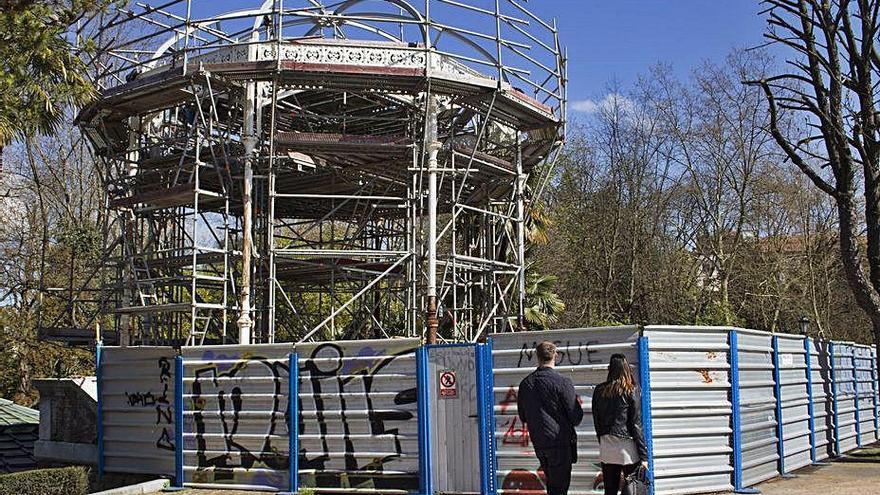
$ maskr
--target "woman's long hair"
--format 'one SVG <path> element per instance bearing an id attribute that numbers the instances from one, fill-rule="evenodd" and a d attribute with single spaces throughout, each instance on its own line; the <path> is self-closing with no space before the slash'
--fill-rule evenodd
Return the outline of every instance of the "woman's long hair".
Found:
<path id="1" fill-rule="evenodd" d="M 609 363 L 607 379 L 605 385 L 602 390 L 602 395 L 606 397 L 623 396 L 632 394 L 635 389 L 635 382 L 632 371 L 624 355 L 622 354 L 613 354 Z"/>

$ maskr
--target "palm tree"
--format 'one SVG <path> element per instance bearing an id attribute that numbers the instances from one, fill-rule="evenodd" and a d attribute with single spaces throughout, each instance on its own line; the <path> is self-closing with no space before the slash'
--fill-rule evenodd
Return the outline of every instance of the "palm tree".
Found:
<path id="1" fill-rule="evenodd" d="M 86 74 L 85 66 L 68 37 L 68 27 L 78 19 L 103 7 L 107 1 L 97 0 L 72 0 L 68 3 L 36 0 L 14 0 L 5 4 L 0 14 L 0 97 L 0 158 L 3 146 L 16 138 L 52 133 L 63 120 L 65 110 L 70 107 L 82 105 L 94 97 L 95 91 Z"/>
<path id="2" fill-rule="evenodd" d="M 547 328 L 558 320 L 565 307 L 564 301 L 553 291 L 558 277 L 551 275 L 545 275 L 538 273 L 529 265 L 526 270 L 526 295 L 524 313 L 526 324 L 530 329 L 542 330 Z"/>

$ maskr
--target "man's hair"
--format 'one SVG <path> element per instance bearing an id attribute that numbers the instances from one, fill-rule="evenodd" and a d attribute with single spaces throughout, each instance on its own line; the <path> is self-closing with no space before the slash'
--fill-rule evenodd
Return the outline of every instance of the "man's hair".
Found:
<path id="1" fill-rule="evenodd" d="M 536 351 L 538 362 L 542 364 L 551 362 L 555 361 L 557 349 L 554 343 L 547 341 L 539 343 L 536 347 Z"/>

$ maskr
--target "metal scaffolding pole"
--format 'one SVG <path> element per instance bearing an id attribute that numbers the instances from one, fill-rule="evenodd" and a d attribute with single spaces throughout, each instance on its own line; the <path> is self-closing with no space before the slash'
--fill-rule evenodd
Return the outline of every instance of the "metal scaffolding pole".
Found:
<path id="1" fill-rule="evenodd" d="M 251 309 L 250 302 L 253 247 L 253 171 L 254 153 L 257 141 L 255 126 L 255 116 L 256 82 L 247 82 L 242 103 L 244 115 L 243 133 L 242 140 L 244 147 L 244 169 L 242 191 L 242 266 L 239 303 L 240 315 L 237 321 L 239 332 L 239 344 L 243 345 L 250 344 L 252 340 L 253 321 L 251 317 Z"/>
<path id="2" fill-rule="evenodd" d="M 218 344 L 237 340 L 226 331 L 236 324 L 239 343 L 421 335 L 426 342 L 473 340 L 494 332 L 525 328 L 526 178 L 559 153 L 564 123 L 565 68 L 555 24 L 545 23 L 519 3 L 494 0 L 483 8 L 464 2 L 426 0 L 405 8 L 395 0 L 318 5 L 310 0 L 271 0 L 236 11 L 203 15 L 203 0 L 167 0 L 157 9 L 139 2 L 119 9 L 101 29 L 137 33 L 112 40 L 104 56 L 89 60 L 101 96 L 83 110 L 79 122 L 102 166 L 109 208 L 122 226 L 106 250 L 119 280 L 100 295 L 111 303 L 73 302 L 73 284 L 70 303 L 43 305 L 62 308 L 51 325 L 60 332 L 85 322 L 91 338 L 102 311 L 113 315 L 117 335 L 126 343 Z"/>
<path id="3" fill-rule="evenodd" d="M 525 231 L 526 227 L 524 202 L 526 179 L 523 169 L 522 156 L 522 143 L 519 134 L 517 134 L 516 143 L 516 215 L 517 239 L 518 286 L 517 323 L 518 330 L 522 331 L 526 329 L 524 320 L 526 289 Z"/>
<path id="4" fill-rule="evenodd" d="M 437 185 L 438 155 L 441 145 L 438 139 L 437 119 L 438 105 L 436 97 L 428 94 L 427 111 L 425 122 L 425 147 L 428 152 L 428 286 L 427 290 L 428 304 L 426 318 L 427 326 L 425 341 L 429 344 L 435 344 L 437 340 L 438 325 L 437 274 Z"/>

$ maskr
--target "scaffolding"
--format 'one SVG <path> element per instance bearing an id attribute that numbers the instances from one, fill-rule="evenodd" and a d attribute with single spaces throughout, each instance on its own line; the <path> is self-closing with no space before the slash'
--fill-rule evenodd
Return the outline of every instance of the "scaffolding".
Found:
<path id="1" fill-rule="evenodd" d="M 526 220 L 536 187 L 547 178 L 563 143 L 565 119 L 565 60 L 555 23 L 546 22 L 515 0 L 426 0 L 418 5 L 400 0 L 347 0 L 335 2 L 266 0 L 262 5 L 231 12 L 214 12 L 212 1 L 172 0 L 157 6 L 136 3 L 93 18 L 102 51 L 89 61 L 101 96 L 76 119 L 100 162 L 113 224 L 106 227 L 105 257 L 84 287 L 69 290 L 66 310 L 40 330 L 43 336 L 93 335 L 95 321 L 111 325 L 120 342 L 186 345 L 422 336 L 429 341 L 477 341 L 488 333 L 519 330 L 524 326 Z"/>

